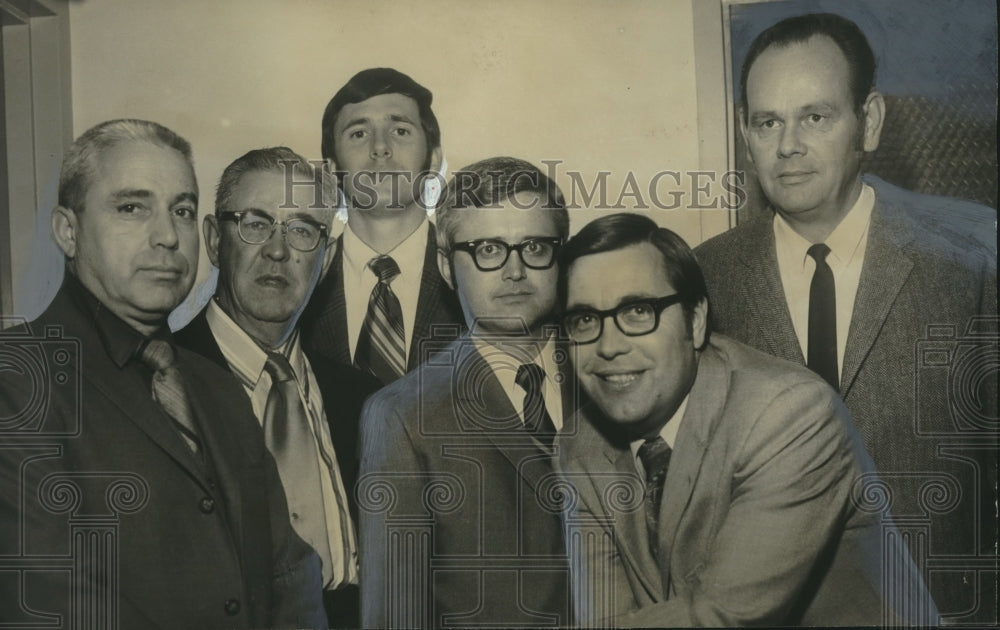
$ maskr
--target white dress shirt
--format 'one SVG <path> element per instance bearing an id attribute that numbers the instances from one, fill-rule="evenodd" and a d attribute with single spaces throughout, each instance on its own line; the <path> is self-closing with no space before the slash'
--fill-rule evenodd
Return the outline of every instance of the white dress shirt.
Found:
<path id="1" fill-rule="evenodd" d="M 561 390 L 559 368 L 555 358 L 557 350 L 555 341 L 552 337 L 545 341 L 529 341 L 519 340 L 508 342 L 493 338 L 488 341 L 480 337 L 472 336 L 479 353 L 490 367 L 517 413 L 523 425 L 524 421 L 524 403 L 527 393 L 515 380 L 519 366 L 527 362 L 525 358 L 538 349 L 533 362 L 542 368 L 545 378 L 542 396 L 545 407 L 557 431 L 561 430 L 563 423 Z M 529 348 L 527 344 L 535 344 L 534 348 Z"/>
<path id="2" fill-rule="evenodd" d="M 346 490 L 340 475 L 335 451 L 332 444 L 321 393 L 310 365 L 302 351 L 297 332 L 282 347 L 274 349 L 288 358 L 296 377 L 299 393 L 309 416 L 319 460 L 325 462 L 330 471 L 330 475 L 321 475 L 322 496 L 316 497 L 315 504 L 324 510 L 327 524 L 329 545 L 333 558 L 323 561 L 322 571 L 325 589 L 332 590 L 344 585 L 358 583 L 357 541 L 348 507 Z M 255 417 L 262 423 L 271 384 L 271 377 L 264 368 L 268 355 L 212 300 L 207 307 L 206 318 L 215 339 L 234 374 L 238 377 L 250 399 Z"/>
<path id="3" fill-rule="evenodd" d="M 686 395 L 676 411 L 661 429 L 659 435 L 672 450 L 675 444 L 679 428 L 682 422 L 688 400 L 690 395 Z M 642 478 L 645 479 L 646 475 L 645 469 L 638 455 L 638 451 L 646 440 L 644 437 L 630 442 L 630 447 L 636 468 Z"/>
<path id="4" fill-rule="evenodd" d="M 381 255 L 365 243 L 356 235 L 348 223 L 343 233 L 343 271 L 349 347 L 353 359 L 367 312 L 371 294 L 378 281 L 377 275 L 367 266 L 371 260 Z M 399 301 L 403 317 L 406 358 L 409 353 L 421 285 L 428 233 L 428 221 L 424 220 L 416 230 L 387 254 L 395 260 L 401 272 L 389 285 Z"/>
<path id="5" fill-rule="evenodd" d="M 856 203 L 824 242 L 831 249 L 826 260 L 832 271 L 835 283 L 838 373 L 842 370 L 847 339 L 866 249 L 870 221 L 875 202 L 874 189 L 863 183 L 862 190 Z M 816 263 L 806 252 L 813 243 L 800 236 L 777 211 L 773 221 L 778 267 L 792 323 L 804 357 L 808 357 L 809 294 Z"/>

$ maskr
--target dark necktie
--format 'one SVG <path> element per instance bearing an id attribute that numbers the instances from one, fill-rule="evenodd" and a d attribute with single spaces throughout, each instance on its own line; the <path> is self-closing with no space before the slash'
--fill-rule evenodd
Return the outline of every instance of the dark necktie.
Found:
<path id="1" fill-rule="evenodd" d="M 638 450 L 638 455 L 646 474 L 646 498 L 645 503 L 646 521 L 651 551 L 655 558 L 658 554 L 658 542 L 659 538 L 658 523 L 664 480 L 668 469 L 672 451 L 663 438 L 659 436 L 655 438 L 646 440 Z"/>
<path id="2" fill-rule="evenodd" d="M 389 384 L 403 375 L 406 370 L 405 341 L 403 318 L 399 300 L 392 290 L 389 283 L 401 273 L 397 264 L 390 256 L 380 256 L 371 260 L 368 265 L 379 279 L 371 294 L 366 315 L 358 341 L 355 354 L 355 364 L 358 368 L 370 372 L 385 384 Z"/>
<path id="3" fill-rule="evenodd" d="M 284 355 L 270 351 L 264 367 L 272 381 L 265 407 L 263 419 L 265 442 L 276 463 L 285 492 L 292 525 L 297 534 L 316 550 L 324 566 L 328 568 L 332 561 L 320 478 L 320 474 L 329 474 L 320 464 L 317 454 L 315 437 L 310 427 L 309 417 L 300 397 L 293 370 Z"/>
<path id="4" fill-rule="evenodd" d="M 169 342 L 158 340 L 149 340 L 143 348 L 140 355 L 140 360 L 154 371 L 152 382 L 152 396 L 171 420 L 174 427 L 192 452 L 201 457 L 203 453 L 203 448 L 195 417 L 190 404 L 179 369 L 175 366 L 176 358 L 175 350 Z"/>
<path id="5" fill-rule="evenodd" d="M 808 367 L 825 379 L 834 389 L 839 391 L 839 375 L 837 353 L 836 298 L 833 272 L 825 260 L 831 249 L 824 244 L 820 243 L 811 246 L 806 253 L 817 262 L 810 288 L 808 331 Z"/>
<path id="6" fill-rule="evenodd" d="M 547 446 L 551 446 L 556 432 L 555 426 L 545 406 L 542 392 L 545 375 L 541 367 L 533 363 L 529 363 L 519 366 L 514 382 L 527 392 L 523 404 L 525 428 L 534 435 L 541 442 Z"/>

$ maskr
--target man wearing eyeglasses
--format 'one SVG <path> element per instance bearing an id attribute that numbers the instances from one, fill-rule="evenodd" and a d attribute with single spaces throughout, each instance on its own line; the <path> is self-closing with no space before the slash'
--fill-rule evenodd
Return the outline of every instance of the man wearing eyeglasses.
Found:
<path id="1" fill-rule="evenodd" d="M 567 528 L 577 624 L 639 627 L 778 625 L 865 625 L 936 622 L 935 607 L 892 522 L 882 518 L 873 467 L 841 401 L 822 379 L 803 367 L 774 358 L 716 334 L 709 341 L 707 292 L 702 274 L 688 245 L 675 234 L 638 214 L 616 214 L 599 219 L 584 227 L 562 250 L 560 288 L 566 307 L 562 324 L 576 347 L 574 367 L 581 386 L 592 401 L 578 411 L 575 434 L 561 433 L 557 441 L 561 471 L 575 491 L 569 494 Z"/>
<path id="2" fill-rule="evenodd" d="M 576 407 L 565 348 L 554 338 L 553 313 L 556 305 L 557 249 L 568 234 L 568 214 L 559 188 L 531 163 L 512 158 L 491 158 L 462 169 L 448 185 L 446 201 L 438 216 L 438 261 L 443 278 L 457 293 L 470 332 L 457 340 L 441 341 L 440 351 L 414 371 L 370 398 L 362 415 L 362 473 L 359 484 L 362 559 L 362 622 L 365 627 L 521 626 L 568 625 L 568 577 L 557 498 L 553 493 L 552 441 L 566 414 Z"/>
<path id="3" fill-rule="evenodd" d="M 209 258 L 220 269 L 216 296 L 192 322 L 175 336 L 177 342 L 231 370 L 242 384 L 265 434 L 265 442 L 278 464 L 293 528 L 320 555 L 324 585 L 324 605 L 332 627 L 359 626 L 357 543 L 352 515 L 356 515 L 353 490 L 357 472 L 357 424 L 363 400 L 380 386 L 374 378 L 356 369 L 304 353 L 296 324 L 303 307 L 331 261 L 334 247 L 327 235 L 333 215 L 325 175 L 287 147 L 252 150 L 227 166 L 218 185 L 215 214 L 206 216 L 203 226 Z"/>

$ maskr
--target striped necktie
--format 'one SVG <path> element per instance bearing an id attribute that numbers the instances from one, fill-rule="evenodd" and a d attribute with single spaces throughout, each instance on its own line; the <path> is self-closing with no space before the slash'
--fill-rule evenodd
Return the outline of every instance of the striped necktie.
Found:
<path id="1" fill-rule="evenodd" d="M 405 341 L 403 318 L 399 301 L 389 285 L 401 272 L 397 264 L 390 256 L 380 256 L 371 260 L 368 265 L 379 279 L 371 294 L 367 312 L 359 338 L 355 354 L 355 365 L 360 369 L 370 372 L 385 384 L 389 384 L 403 375 L 406 370 Z"/>
<path id="2" fill-rule="evenodd" d="M 139 360 L 154 371 L 152 382 L 152 396 L 171 420 L 173 426 L 193 453 L 203 457 L 203 446 L 193 411 L 185 389 L 182 375 L 176 365 L 176 354 L 172 345 L 168 342 L 160 340 L 149 340 L 141 350 Z"/>

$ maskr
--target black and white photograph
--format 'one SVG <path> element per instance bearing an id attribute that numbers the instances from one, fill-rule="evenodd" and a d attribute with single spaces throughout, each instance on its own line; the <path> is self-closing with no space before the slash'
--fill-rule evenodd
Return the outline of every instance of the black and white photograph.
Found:
<path id="1" fill-rule="evenodd" d="M 0 628 L 512 628 L 997 626 L 1000 337 L 997 296 L 997 6 L 974 0 L 0 0 Z"/>

